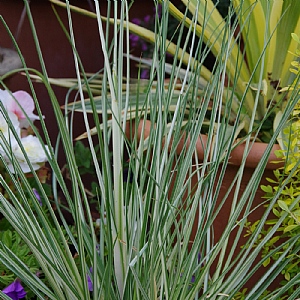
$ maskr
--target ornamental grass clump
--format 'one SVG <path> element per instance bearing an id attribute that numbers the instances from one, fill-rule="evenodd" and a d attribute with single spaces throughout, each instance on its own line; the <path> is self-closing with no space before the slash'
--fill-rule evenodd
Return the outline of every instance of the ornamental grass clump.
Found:
<path id="1" fill-rule="evenodd" d="M 0 174 L 0 183 L 4 192 L 0 193 L 0 211 L 31 251 L 43 275 L 44 281 L 31 272 L 26 263 L 2 242 L 0 246 L 0 262 L 19 279 L 26 291 L 33 293 L 39 299 L 167 299 L 235 299 L 254 277 L 255 281 L 248 289 L 243 299 L 265 299 L 264 294 L 282 269 L 284 259 L 291 260 L 284 250 L 279 259 L 265 269 L 257 281 L 256 270 L 265 262 L 260 257 L 261 251 L 271 238 L 267 235 L 253 247 L 270 212 L 268 208 L 259 222 L 256 232 L 246 238 L 246 247 L 238 247 L 247 218 L 255 209 L 254 196 L 259 186 L 270 152 L 299 98 L 298 93 L 291 94 L 289 105 L 283 109 L 281 118 L 262 157 L 246 185 L 244 192 L 240 193 L 246 158 L 252 146 L 251 134 L 246 136 L 243 160 L 225 195 L 218 201 L 231 153 L 241 129 L 242 107 L 231 123 L 221 115 L 230 114 L 233 97 L 239 86 L 233 83 L 231 93 L 224 84 L 226 77 L 228 58 L 231 54 L 230 43 L 224 42 L 219 53 L 220 58 L 209 81 L 204 82 L 201 73 L 205 56 L 201 50 L 205 38 L 198 34 L 198 15 L 194 14 L 185 37 L 182 32 L 185 22 L 179 29 L 179 38 L 185 40 L 183 48 L 167 42 L 169 1 L 162 1 L 160 18 L 155 0 L 156 9 L 153 58 L 149 74 L 149 81 L 136 80 L 131 84 L 129 29 L 136 28 L 129 21 L 129 1 L 107 1 L 107 12 L 103 11 L 99 1 L 95 0 L 95 14 L 70 6 L 68 1 L 51 1 L 65 7 L 69 25 L 61 21 L 54 6 L 54 11 L 72 47 L 76 80 L 60 82 L 71 88 L 66 93 L 66 105 L 62 111 L 51 84 L 54 80 L 48 77 L 28 0 L 24 2 L 40 62 L 41 72 L 27 67 L 22 53 L 18 50 L 31 94 L 34 98 L 41 125 L 41 132 L 49 149 L 45 151 L 52 174 L 52 202 L 34 172 L 33 180 L 46 208 L 41 207 L 17 159 L 14 159 L 16 173 L 10 172 L 8 163 L 4 164 L 11 180 L 11 184 Z M 77 36 L 73 29 L 73 10 L 92 15 L 97 25 L 99 38 L 93 42 L 100 44 L 104 61 L 101 74 L 90 75 L 85 69 L 76 48 Z M 93 217 L 93 209 L 82 178 L 81 167 L 90 168 L 77 159 L 73 131 L 76 122 L 73 118 L 74 108 L 82 111 L 86 142 L 89 148 L 96 184 L 94 198 L 97 203 L 97 221 Z M 35 91 L 35 78 L 46 87 L 60 132 L 56 147 L 52 146 Z M 230 192 L 233 196 L 226 225 L 219 239 L 215 238 L 215 221 L 223 206 L 228 203 Z M 204 129 L 208 143 L 201 162 L 196 154 L 196 145 Z M 61 171 L 57 157 L 58 149 L 63 152 L 68 168 L 68 185 Z M 71 227 L 62 210 L 59 195 L 63 195 L 74 223 Z M 176 53 L 173 65 L 165 64 L 170 45 Z M 77 90 L 77 103 L 68 105 L 69 91 Z M 248 128 L 254 128 L 256 111 L 252 110 Z M 272 294 L 276 300 L 283 287 L 275 287 Z M 260 88 L 251 90 L 255 99 L 260 98 Z M 234 32 L 227 22 L 228 35 L 233 36 Z M 280 247 L 270 251 L 270 256 L 280 251 Z M 178 145 L 183 142 L 184 146 L 178 154 Z M 14 132 L 14 123 L 10 122 L 9 129 Z M 228 103 L 224 103 L 224 93 L 228 95 Z M 185 62 L 187 67 L 183 73 L 181 67 Z M 1 298 L 10 299 L 1 291 Z M 170 73 L 166 82 L 166 68 Z M 261 77 L 257 85 L 263 85 Z M 273 227 L 280 226 L 281 219 Z M 188 48 L 188 39 L 193 42 Z M 197 177 L 197 184 L 191 179 Z M 104 17 L 105 12 L 111 19 Z"/>

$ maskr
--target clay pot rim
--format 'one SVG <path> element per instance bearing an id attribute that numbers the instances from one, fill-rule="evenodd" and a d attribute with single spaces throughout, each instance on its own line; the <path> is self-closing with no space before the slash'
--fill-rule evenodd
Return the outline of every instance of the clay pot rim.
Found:
<path id="1" fill-rule="evenodd" d="M 250 145 L 250 149 L 245 162 L 245 167 L 250 168 L 256 168 L 259 163 L 269 144 L 260 142 L 255 142 Z M 265 169 L 270 170 L 274 170 L 279 168 L 283 166 L 283 162 L 275 155 L 275 151 L 280 150 L 279 144 L 274 144 L 270 152 L 267 163 Z M 231 152 L 229 160 L 229 164 L 237 166 L 240 166 L 242 161 L 246 145 L 245 143 L 241 143 L 234 148 Z M 206 147 L 207 143 L 207 135 L 201 134 L 198 138 L 196 144 L 196 149 L 198 156 L 199 160 L 203 160 Z M 143 137 L 145 139 L 150 135 L 151 121 L 143 119 L 139 121 L 138 130 L 138 139 L 140 139 L 142 135 L 142 131 L 144 126 Z M 188 147 L 190 143 L 189 140 L 185 141 L 182 137 L 182 141 L 178 145 L 176 151 L 178 155 L 183 151 L 184 147 Z M 129 139 L 130 133 L 134 134 L 133 130 L 134 126 L 133 123 L 128 122 L 126 129 L 126 135 Z"/>
<path id="2" fill-rule="evenodd" d="M 259 142 L 253 142 L 249 147 L 250 149 L 247 156 L 245 163 L 245 167 L 250 168 L 256 168 L 269 145 L 270 144 Z M 230 165 L 240 166 L 242 162 L 246 146 L 245 142 L 238 145 L 231 151 L 229 161 Z M 280 150 L 279 144 L 274 144 L 270 152 L 265 169 L 269 170 L 273 170 L 277 169 L 283 165 L 282 161 L 275 155 L 275 151 Z M 203 134 L 200 135 L 196 143 L 197 154 L 199 159 L 204 159 L 204 154 L 203 141 L 207 141 L 207 136 Z"/>

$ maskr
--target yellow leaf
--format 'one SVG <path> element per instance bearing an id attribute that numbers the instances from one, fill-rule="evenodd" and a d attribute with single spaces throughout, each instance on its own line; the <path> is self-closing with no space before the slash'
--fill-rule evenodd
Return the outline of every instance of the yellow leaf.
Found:
<path id="1" fill-rule="evenodd" d="M 290 273 L 287 272 L 287 274 L 286 272 L 284 276 L 287 281 L 291 280 L 290 279 Z"/>
<path id="2" fill-rule="evenodd" d="M 278 200 L 278 202 L 277 202 L 280 208 L 285 211 L 288 212 L 290 212 L 288 207 L 286 203 L 284 202 L 286 201 Z"/>
<path id="3" fill-rule="evenodd" d="M 297 34 L 293 33 L 291 33 L 292 38 L 298 43 L 300 44 L 300 40 Z"/>
<path id="4" fill-rule="evenodd" d="M 294 162 L 290 163 L 286 168 L 286 171 L 289 172 L 294 168 L 297 163 L 298 162 Z"/>
<path id="5" fill-rule="evenodd" d="M 269 256 L 263 263 L 264 268 L 265 267 L 268 266 L 271 260 Z"/>

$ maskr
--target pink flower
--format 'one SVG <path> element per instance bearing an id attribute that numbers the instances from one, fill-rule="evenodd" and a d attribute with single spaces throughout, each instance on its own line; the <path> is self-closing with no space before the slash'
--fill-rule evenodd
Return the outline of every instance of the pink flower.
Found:
<path id="1" fill-rule="evenodd" d="M 11 95 L 8 91 L 0 90 L 0 99 L 7 110 L 8 111 L 14 113 L 17 117 L 20 123 L 20 127 L 23 128 L 27 128 L 29 127 L 29 123 L 26 117 L 26 113 L 28 117 L 32 121 L 40 119 L 39 118 L 39 117 L 33 113 L 35 107 L 33 99 L 27 92 L 23 91 L 19 91 L 15 92 Z M 21 108 L 22 106 L 23 110 Z"/>
<path id="2" fill-rule="evenodd" d="M 7 141 L 14 139 L 14 137 L 11 128 L 9 127 L 7 119 L 5 115 L 0 112 L 0 130 L 4 136 Z M 12 125 L 18 136 L 20 135 L 20 125 L 16 115 L 14 113 L 8 112 L 7 113 L 7 117 L 9 118 Z M 2 144 L 1 141 L 0 144 Z"/>
<path id="3" fill-rule="evenodd" d="M 40 118 L 33 113 L 35 106 L 32 98 L 26 91 L 18 91 L 12 94 L 6 90 L 0 90 L 0 103 L 2 106 L 0 110 L 0 130 L 3 136 L 3 140 L 0 138 L 0 154 L 7 163 L 10 170 L 14 173 L 15 159 L 19 162 L 23 172 L 27 173 L 32 171 L 28 164 L 23 151 L 25 151 L 29 160 L 30 160 L 32 169 L 37 170 L 41 168 L 47 160 L 47 156 L 46 152 L 49 150 L 47 146 L 43 147 L 40 141 L 36 136 L 28 135 L 28 131 L 25 129 L 29 127 L 29 120 L 33 121 Z M 19 138 L 23 147 L 18 144 L 17 138 Z M 24 128 L 25 134 L 21 133 Z M 13 126 L 14 132 L 12 129 Z"/>

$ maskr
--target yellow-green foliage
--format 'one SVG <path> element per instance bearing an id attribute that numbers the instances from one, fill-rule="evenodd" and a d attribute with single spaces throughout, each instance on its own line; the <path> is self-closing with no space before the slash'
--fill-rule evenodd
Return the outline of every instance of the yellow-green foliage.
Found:
<path id="1" fill-rule="evenodd" d="M 300 257 L 299 253 L 295 253 L 295 249 L 300 246 L 300 233 L 300 143 L 300 101 L 294 109 L 289 122 L 283 133 L 286 138 L 283 142 L 285 148 L 276 152 L 277 157 L 282 159 L 285 166 L 274 171 L 275 179 L 268 179 L 270 185 L 260 187 L 265 193 L 265 197 L 271 201 L 277 197 L 279 197 L 272 209 L 274 216 L 273 220 L 268 220 L 265 225 L 265 229 L 258 242 L 262 240 L 270 231 L 273 225 L 275 225 L 282 216 L 283 220 L 274 237 L 265 244 L 262 255 L 264 258 L 269 253 L 270 249 L 273 249 L 281 243 L 292 237 L 296 238 L 296 242 L 285 257 L 290 259 L 282 273 L 285 279 L 282 283 L 285 284 L 300 272 Z M 294 89 L 294 92 L 300 88 L 299 80 L 300 72 L 300 65 L 298 61 L 293 61 L 291 71 L 296 75 L 295 82 L 287 89 Z M 282 253 L 291 245 L 287 242 L 276 254 L 266 260 L 264 264 L 266 266 L 273 260 L 277 260 Z M 248 226 L 248 234 L 254 231 L 258 222 Z M 293 38 L 300 46 L 300 40 L 298 36 L 293 34 Z M 290 294 L 295 291 L 292 286 L 288 293 Z M 300 51 L 298 50 L 295 54 L 300 59 Z"/>
<path id="2" fill-rule="evenodd" d="M 292 68 L 289 70 L 297 76 L 295 80 L 293 85 L 292 86 L 293 88 L 297 87 L 298 89 L 300 88 L 299 77 L 300 65 L 299 60 L 298 60 L 291 62 Z M 300 40 L 298 36 L 294 33 L 292 33 L 292 37 L 300 46 Z M 299 58 L 300 58 L 300 50 L 298 49 L 297 49 L 295 54 L 294 55 Z"/>

